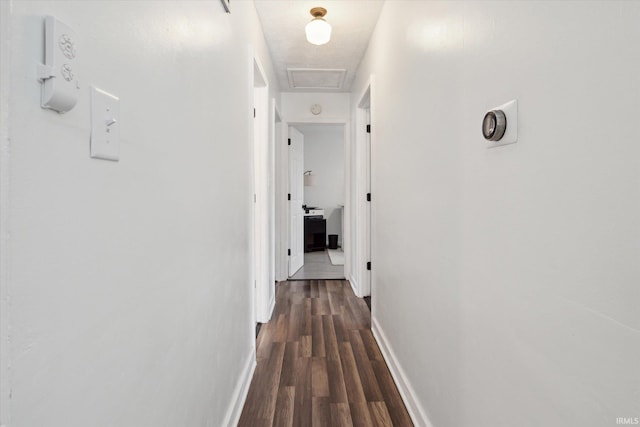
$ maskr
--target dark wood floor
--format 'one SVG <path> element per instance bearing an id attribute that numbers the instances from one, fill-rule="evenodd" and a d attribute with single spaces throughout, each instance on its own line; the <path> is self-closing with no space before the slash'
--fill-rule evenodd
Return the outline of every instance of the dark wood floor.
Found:
<path id="1" fill-rule="evenodd" d="M 261 328 L 257 341 L 257 365 L 238 426 L 404 426 L 413 425 L 370 329 L 370 312 L 365 302 L 354 295 L 348 282 L 341 280 L 311 280 L 279 283 L 276 290 L 276 305 L 272 320 Z"/>

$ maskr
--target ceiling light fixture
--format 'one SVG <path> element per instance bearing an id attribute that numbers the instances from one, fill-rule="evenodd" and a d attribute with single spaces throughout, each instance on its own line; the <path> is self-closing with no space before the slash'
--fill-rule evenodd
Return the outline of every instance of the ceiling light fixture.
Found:
<path id="1" fill-rule="evenodd" d="M 327 12 L 327 10 L 321 7 L 315 7 L 310 10 L 310 14 L 315 18 L 306 25 L 305 29 L 307 41 L 316 45 L 321 45 L 326 44 L 330 40 L 332 28 L 331 26 L 324 18 Z"/>

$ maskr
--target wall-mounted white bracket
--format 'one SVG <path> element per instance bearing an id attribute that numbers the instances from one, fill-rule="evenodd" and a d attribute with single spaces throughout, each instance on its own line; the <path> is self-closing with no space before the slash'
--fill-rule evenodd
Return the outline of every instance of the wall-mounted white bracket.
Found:
<path id="1" fill-rule="evenodd" d="M 38 78 L 42 83 L 42 90 L 41 107 L 51 109 L 61 113 L 71 110 L 76 104 L 80 87 L 77 74 L 77 37 L 72 29 L 52 16 L 45 16 L 45 64 L 38 64 L 37 73 Z"/>
<path id="2" fill-rule="evenodd" d="M 498 110 L 503 112 L 506 118 L 506 128 L 504 134 L 500 140 L 496 141 L 487 141 L 487 147 L 491 148 L 499 146 L 511 144 L 517 142 L 518 132 L 518 117 L 517 100 L 513 100 L 501 105 L 490 109 L 489 111 L 494 111 Z"/>

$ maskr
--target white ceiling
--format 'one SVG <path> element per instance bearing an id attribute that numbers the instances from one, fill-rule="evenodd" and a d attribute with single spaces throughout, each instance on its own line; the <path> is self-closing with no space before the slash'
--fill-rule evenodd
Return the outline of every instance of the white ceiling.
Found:
<path id="1" fill-rule="evenodd" d="M 273 60 L 281 90 L 285 92 L 312 92 L 316 91 L 329 92 L 349 92 L 354 76 L 367 47 L 384 1 L 379 0 L 255 0 L 255 4 Z M 306 41 L 304 26 L 313 19 L 309 12 L 312 7 L 323 7 L 328 10 L 325 18 L 332 26 L 331 42 L 321 46 L 315 46 Z M 344 75 L 339 87 L 335 88 L 338 75 Z M 303 82 L 298 90 L 289 83 Z"/>

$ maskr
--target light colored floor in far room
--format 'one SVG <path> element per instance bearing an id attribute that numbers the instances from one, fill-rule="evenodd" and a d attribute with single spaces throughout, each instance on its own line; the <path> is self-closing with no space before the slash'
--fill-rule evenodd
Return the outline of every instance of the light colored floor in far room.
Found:
<path id="1" fill-rule="evenodd" d="M 344 265 L 332 265 L 326 250 L 322 251 L 310 252 L 304 254 L 304 266 L 294 274 L 289 280 L 310 280 L 315 279 L 319 280 L 336 279 L 344 279 Z"/>

